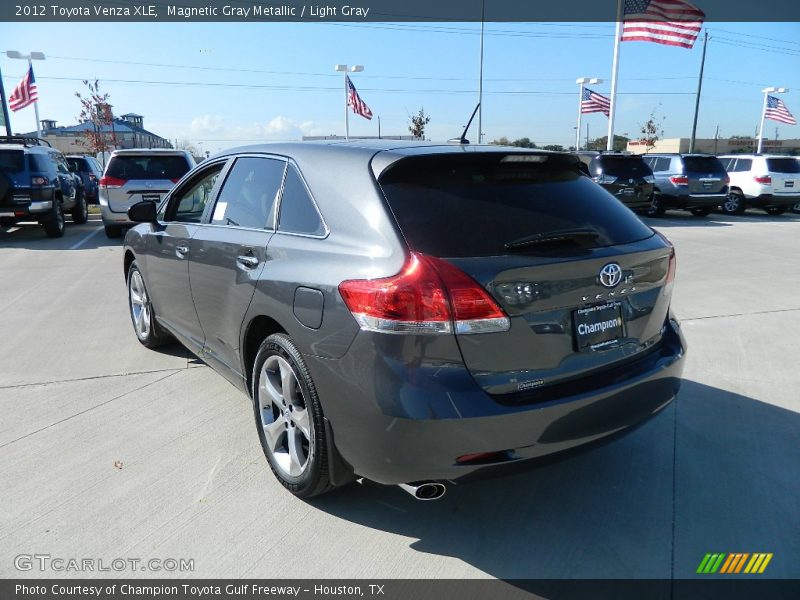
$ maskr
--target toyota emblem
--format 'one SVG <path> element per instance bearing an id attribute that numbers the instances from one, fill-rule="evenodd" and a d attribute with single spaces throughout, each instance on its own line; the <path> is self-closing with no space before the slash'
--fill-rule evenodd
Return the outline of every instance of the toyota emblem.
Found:
<path id="1" fill-rule="evenodd" d="M 616 286 L 622 281 L 622 268 L 616 263 L 608 263 L 599 271 L 599 281 L 604 287 L 611 288 Z"/>

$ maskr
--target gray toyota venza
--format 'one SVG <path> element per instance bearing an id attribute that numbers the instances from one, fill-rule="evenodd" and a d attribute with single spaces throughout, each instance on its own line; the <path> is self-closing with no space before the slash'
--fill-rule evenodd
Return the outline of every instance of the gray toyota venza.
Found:
<path id="1" fill-rule="evenodd" d="M 270 468 L 284 487 L 301 498 L 317 495 L 361 477 L 385 484 L 398 484 L 422 500 L 441 496 L 446 483 L 523 465 L 530 459 L 574 447 L 632 427 L 664 408 L 679 391 L 686 345 L 670 306 L 675 270 L 674 247 L 610 194 L 582 174 L 576 156 L 501 147 L 374 141 L 270 144 L 234 149 L 208 159 L 188 173 L 159 205 L 146 201 L 130 207 L 129 216 L 137 225 L 126 233 L 123 262 L 132 321 L 138 341 L 151 348 L 175 338 L 252 399 L 257 432 Z"/>

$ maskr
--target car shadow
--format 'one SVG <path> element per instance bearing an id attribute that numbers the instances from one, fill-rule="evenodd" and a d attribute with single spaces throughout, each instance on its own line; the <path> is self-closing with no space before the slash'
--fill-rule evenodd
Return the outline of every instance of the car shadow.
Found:
<path id="1" fill-rule="evenodd" d="M 65 235 L 59 238 L 49 238 L 44 232 L 42 226 L 34 222 L 22 222 L 9 227 L 0 227 L 0 248 L 13 248 L 50 251 L 57 250 L 82 250 L 122 246 L 123 238 L 108 238 L 105 234 L 101 221 L 90 216 L 90 220 L 85 224 L 77 225 L 72 222 L 71 218 L 67 217 Z"/>
<path id="2" fill-rule="evenodd" d="M 420 553 L 454 557 L 497 579 L 561 580 L 564 592 L 571 589 L 567 579 L 653 579 L 663 581 L 697 578 L 696 569 L 707 552 L 774 552 L 767 574 L 771 579 L 796 577 L 800 551 L 800 488 L 800 417 L 798 413 L 728 391 L 686 380 L 676 402 L 637 429 L 584 449 L 538 462 L 532 470 L 516 475 L 449 487 L 447 495 L 435 502 L 419 502 L 396 487 L 364 482 L 308 502 L 316 509 L 363 526 L 410 538 L 410 548 Z M 564 597 L 549 582 L 547 588 L 529 589 L 550 598 Z"/>

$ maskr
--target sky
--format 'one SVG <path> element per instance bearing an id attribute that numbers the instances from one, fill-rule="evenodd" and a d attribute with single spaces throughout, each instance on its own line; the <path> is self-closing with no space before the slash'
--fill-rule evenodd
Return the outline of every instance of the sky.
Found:
<path id="1" fill-rule="evenodd" d="M 59 125 L 75 124 L 81 108 L 74 92 L 84 90 L 82 79 L 98 79 L 118 115 L 131 112 L 143 115 L 145 128 L 173 141 L 190 142 L 204 152 L 265 140 L 298 140 L 303 135 L 344 135 L 344 96 L 341 74 L 334 71 L 335 63 L 362 64 L 366 70 L 351 77 L 361 96 L 381 122 L 383 135 L 407 135 L 410 116 L 423 108 L 431 118 L 425 136 L 436 141 L 459 136 L 478 100 L 480 23 L 303 23 L 22 23 L 0 23 L 0 50 L 43 51 L 48 58 L 34 63 L 41 119 L 56 119 Z M 609 95 L 614 28 L 611 23 L 491 23 L 485 25 L 483 122 L 484 140 L 527 137 L 539 144 L 574 145 L 578 98 L 577 76 L 598 77 L 605 80 L 591 89 Z M 765 85 L 791 88 L 781 97 L 796 117 L 800 117 L 800 23 L 708 23 L 709 40 L 697 136 L 712 138 L 718 125 L 720 136 L 753 135 L 758 124 Z M 634 138 L 653 111 L 662 124 L 665 138 L 690 136 L 702 46 L 700 39 L 691 50 L 643 42 L 621 43 L 618 103 L 615 132 Z M 26 64 L 0 54 L 0 64 L 7 95 L 23 76 Z M 378 123 L 350 113 L 350 135 L 377 135 Z M 584 115 L 582 139 L 588 122 L 590 139 L 607 134 L 607 118 L 602 114 Z M 14 131 L 33 131 L 35 123 L 33 106 L 10 115 Z M 767 121 L 766 135 L 800 139 L 800 128 Z M 475 142 L 474 125 L 468 137 Z"/>

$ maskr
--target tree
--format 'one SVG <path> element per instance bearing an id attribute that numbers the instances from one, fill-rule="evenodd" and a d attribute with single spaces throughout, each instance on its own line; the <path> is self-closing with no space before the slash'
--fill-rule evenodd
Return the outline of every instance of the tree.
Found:
<path id="1" fill-rule="evenodd" d="M 424 112 L 424 107 L 421 107 L 418 114 L 411 116 L 409 130 L 412 135 L 417 139 L 424 140 L 425 128 L 432 118 Z"/>
<path id="2" fill-rule="evenodd" d="M 601 151 L 606 150 L 607 144 L 608 136 L 603 136 L 590 141 L 587 148 L 589 150 Z M 618 151 L 622 151 L 626 149 L 629 138 L 625 136 L 618 135 L 614 135 L 613 150 Z"/>
<path id="3" fill-rule="evenodd" d="M 658 118 L 656 115 L 657 106 L 651 112 L 649 119 L 643 124 L 641 124 L 640 133 L 642 134 L 641 141 L 645 142 L 646 149 L 646 153 L 651 151 L 654 147 L 657 141 L 664 136 L 663 124 L 665 117 Z"/>
<path id="4" fill-rule="evenodd" d="M 83 134 L 88 148 L 93 155 L 107 150 L 109 145 L 115 146 L 117 140 L 114 132 L 103 132 L 103 126 L 111 125 L 113 121 L 112 107 L 109 102 L 109 94 L 100 92 L 99 80 L 90 81 L 82 80 L 88 90 L 88 94 L 84 96 L 77 90 L 74 95 L 79 99 L 81 106 L 81 111 L 78 118 L 81 123 L 90 123 L 92 127 Z"/>
<path id="5" fill-rule="evenodd" d="M 536 144 L 527 137 L 520 138 L 513 141 L 511 141 L 506 137 L 504 136 L 489 143 L 492 145 L 499 145 L 519 147 L 526 148 L 537 148 Z"/>
<path id="6" fill-rule="evenodd" d="M 565 150 L 563 146 L 558 144 L 550 144 L 542 147 L 542 149 L 550 151 L 563 151 Z"/>
<path id="7" fill-rule="evenodd" d="M 502 137 L 494 140 L 490 142 L 490 145 L 494 145 L 507 146 L 511 145 L 511 142 L 504 136 Z"/>

